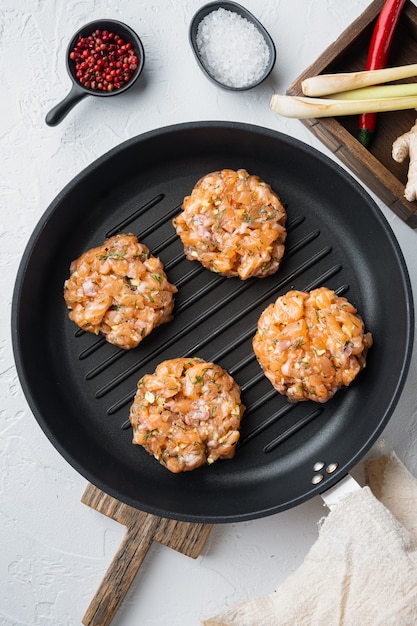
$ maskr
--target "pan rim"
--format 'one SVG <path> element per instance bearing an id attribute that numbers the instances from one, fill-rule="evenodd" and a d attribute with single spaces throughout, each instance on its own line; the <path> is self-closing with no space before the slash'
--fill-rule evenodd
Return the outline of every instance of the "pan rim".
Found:
<path id="1" fill-rule="evenodd" d="M 407 315 L 406 342 L 407 348 L 394 392 L 377 429 L 335 477 L 326 481 L 325 488 L 313 487 L 301 496 L 294 499 L 289 506 L 300 504 L 327 489 L 340 480 L 367 452 L 390 419 L 399 399 L 406 381 L 412 354 L 414 331 L 414 311 L 411 284 L 406 264 L 399 245 L 389 224 L 372 199 L 355 179 L 339 165 L 314 148 L 294 138 L 261 126 L 236 122 L 212 121 L 195 122 L 176 124 L 155 129 L 127 140 L 108 151 L 76 175 L 53 200 L 39 219 L 26 246 L 17 273 L 12 302 L 12 346 L 20 382 L 30 408 L 42 429 L 53 445 L 74 469 L 88 480 L 109 494 L 120 499 L 122 494 L 109 491 L 109 486 L 101 480 L 99 473 L 93 474 L 80 466 L 76 457 L 58 440 L 36 404 L 21 353 L 19 330 L 19 320 L 22 283 L 34 249 L 46 223 L 69 192 L 75 188 L 92 172 L 99 169 L 108 158 L 115 158 L 128 148 L 139 142 L 151 140 L 156 137 L 199 128 L 220 128 L 241 130 L 275 137 L 305 151 L 335 171 L 351 185 L 366 203 L 393 246 L 404 281 Z M 150 513 L 181 520 L 216 523 L 233 522 L 253 519 L 270 515 L 290 507 L 275 506 L 243 514 L 217 515 L 204 515 L 189 513 L 185 516 L 177 512 L 147 507 L 146 503 L 142 503 L 140 508 Z M 129 505 L 139 508 L 137 503 L 126 497 L 122 499 Z"/>

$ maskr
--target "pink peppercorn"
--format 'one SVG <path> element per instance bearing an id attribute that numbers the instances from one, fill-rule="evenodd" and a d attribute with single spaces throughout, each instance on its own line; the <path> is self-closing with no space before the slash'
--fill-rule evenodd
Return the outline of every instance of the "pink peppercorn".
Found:
<path id="1" fill-rule="evenodd" d="M 129 82 L 138 66 L 138 59 L 130 42 L 125 42 L 123 38 L 107 30 L 96 29 L 91 35 L 79 38 L 69 55 L 70 59 L 75 63 L 75 74 L 80 83 L 85 87 L 94 90 L 111 91 L 119 89 Z"/>

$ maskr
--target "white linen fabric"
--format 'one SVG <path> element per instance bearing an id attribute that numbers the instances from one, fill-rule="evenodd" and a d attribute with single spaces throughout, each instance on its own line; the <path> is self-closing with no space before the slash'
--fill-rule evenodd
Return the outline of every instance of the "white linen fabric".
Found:
<path id="1" fill-rule="evenodd" d="M 226 610 L 221 614 L 202 623 L 206 626 L 417 626 L 417 481 L 407 470 L 394 453 L 366 462 L 367 486 L 347 496 L 329 512 L 319 531 L 319 536 L 300 567 L 281 584 L 273 594 L 253 599 Z"/>

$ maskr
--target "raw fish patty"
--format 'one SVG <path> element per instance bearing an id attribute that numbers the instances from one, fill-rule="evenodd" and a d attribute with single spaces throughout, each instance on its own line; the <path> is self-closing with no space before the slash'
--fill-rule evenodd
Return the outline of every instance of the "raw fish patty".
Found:
<path id="1" fill-rule="evenodd" d="M 172 221 L 177 233 L 182 241 L 187 259 L 200 261 L 205 268 L 229 277 L 237 276 L 244 280 L 253 277 L 263 278 L 276 272 L 283 256 L 286 237 L 286 212 L 277 194 L 259 176 L 251 175 L 244 169 L 236 170 L 224 169 L 203 176 L 197 183 L 189 196 L 184 199 L 181 213 Z"/>
<path id="2" fill-rule="evenodd" d="M 348 387 L 365 366 L 367 352 L 373 341 L 371 333 L 366 333 L 363 322 L 356 309 L 346 298 L 338 296 L 332 290 L 322 287 L 309 292 L 291 291 L 280 297 L 263 311 L 258 322 L 258 329 L 253 340 L 253 348 L 257 358 L 267 377 L 278 392 L 287 396 L 292 401 L 312 400 L 316 402 L 326 402 L 342 387 Z"/>
<path id="3" fill-rule="evenodd" d="M 96 334 L 102 334 L 108 342 L 127 350 L 135 347 L 157 326 L 170 320 L 174 305 L 173 295 L 178 291 L 175 286 L 169 283 L 162 263 L 159 259 L 151 255 L 149 249 L 139 242 L 134 234 L 119 234 L 107 239 L 102 245 L 85 252 L 70 265 L 70 277 L 65 281 L 64 297 L 69 309 L 69 318 L 84 330 Z"/>
<path id="4" fill-rule="evenodd" d="M 138 382 L 136 395 L 130 410 L 130 419 L 133 429 L 133 443 L 141 445 L 164 466 L 173 473 L 193 470 L 205 464 L 210 464 L 219 459 L 229 459 L 234 456 L 239 436 L 240 421 L 245 408 L 240 399 L 240 388 L 231 376 L 219 365 L 196 358 L 175 358 L 161 363 L 156 367 L 154 374 L 146 374 Z"/>

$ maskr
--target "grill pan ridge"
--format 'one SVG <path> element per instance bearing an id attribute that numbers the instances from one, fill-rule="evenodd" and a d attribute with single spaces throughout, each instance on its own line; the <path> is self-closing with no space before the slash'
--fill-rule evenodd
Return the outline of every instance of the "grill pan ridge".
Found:
<path id="1" fill-rule="evenodd" d="M 225 522 L 255 518 L 284 510 L 317 494 L 341 479 L 371 446 L 393 413 L 408 371 L 413 335 L 413 305 L 406 265 L 391 230 L 370 197 L 342 168 L 308 146 L 277 132 L 250 125 L 221 122 L 198 122 L 162 128 L 125 142 L 96 161 L 69 184 L 46 211 L 35 230 L 23 256 L 16 283 L 12 311 L 13 348 L 20 380 L 32 411 L 52 443 L 76 470 L 110 495 L 147 512 L 188 521 Z M 138 379 L 164 359 L 195 355 L 224 366 L 241 386 L 242 399 L 247 408 L 242 421 L 241 438 L 235 458 L 180 475 L 172 475 L 139 447 L 132 445 L 128 415 Z M 310 402 L 290 404 L 265 379 L 251 347 L 260 312 L 288 289 L 308 290 L 326 285 L 355 303 L 375 341 L 368 355 L 368 365 L 349 389 L 340 391 L 325 406 Z M 182 201 L 203 174 L 226 167 L 244 168 L 269 182 L 286 206 L 288 212 L 286 253 L 279 271 L 273 276 L 245 281 L 219 276 L 186 259 L 171 220 L 180 210 Z M 135 349 L 126 352 L 76 328 L 68 319 L 62 292 L 70 262 L 85 250 L 120 232 L 133 232 L 163 261 L 169 280 L 178 287 L 173 321 L 158 328 Z M 316 485 L 316 463 L 324 464 L 323 480 Z"/>

